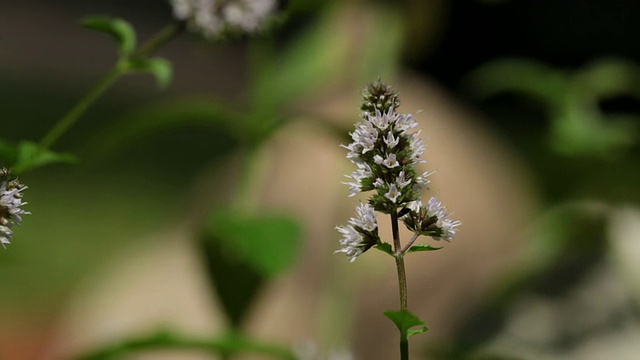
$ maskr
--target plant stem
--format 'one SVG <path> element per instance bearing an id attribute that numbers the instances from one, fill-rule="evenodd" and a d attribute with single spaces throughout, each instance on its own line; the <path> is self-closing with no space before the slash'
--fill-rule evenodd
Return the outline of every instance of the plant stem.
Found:
<path id="1" fill-rule="evenodd" d="M 398 274 L 399 290 L 401 310 L 406 311 L 407 309 L 407 289 L 406 274 L 402 249 L 399 232 L 397 211 L 394 211 L 391 215 L 392 228 L 394 248 L 397 272 Z M 400 346 L 401 360 L 409 360 L 408 349 L 408 337 L 405 332 L 401 331 L 400 338 Z"/>
<path id="2" fill-rule="evenodd" d="M 42 139 L 39 144 L 42 149 L 48 149 L 72 126 L 73 126 L 92 104 L 123 75 L 127 73 L 128 69 L 128 63 L 131 57 L 146 57 L 155 51 L 159 47 L 178 35 L 180 31 L 184 28 L 184 24 L 171 24 L 162 29 L 143 44 L 140 47 L 133 55 L 121 57 L 114 67 L 104 76 L 80 99 L 76 105 L 67 112 L 45 135 Z"/>
<path id="3" fill-rule="evenodd" d="M 166 26 L 149 39 L 143 44 L 142 44 L 134 54 L 135 57 L 146 57 L 150 55 L 157 50 L 160 46 L 165 44 L 173 38 L 180 34 L 185 27 L 184 21 L 179 23 L 173 23 Z"/>
<path id="4" fill-rule="evenodd" d="M 420 235 L 420 233 L 415 233 L 411 240 L 406 244 L 404 248 L 402 248 L 401 252 L 402 254 L 406 253 L 407 250 L 410 249 L 410 248 Z"/>
<path id="5" fill-rule="evenodd" d="M 109 71 L 94 87 L 90 89 L 88 93 L 83 96 L 75 106 L 66 113 L 42 139 L 40 142 L 40 146 L 42 149 L 46 149 L 52 146 L 80 117 L 122 74 L 126 71 L 119 61 L 118 64 Z"/>

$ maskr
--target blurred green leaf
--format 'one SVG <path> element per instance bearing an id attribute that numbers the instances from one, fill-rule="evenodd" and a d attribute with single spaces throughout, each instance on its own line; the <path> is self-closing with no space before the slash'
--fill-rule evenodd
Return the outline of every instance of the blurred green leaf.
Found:
<path id="1" fill-rule="evenodd" d="M 221 302 L 233 326 L 238 325 L 264 282 L 282 273 L 291 267 L 296 260 L 300 249 L 302 231 L 298 222 L 286 215 L 270 214 L 255 216 L 249 216 L 228 211 L 219 211 L 214 213 L 204 235 L 203 242 L 208 270 Z"/>
<path id="2" fill-rule="evenodd" d="M 395 311 L 389 310 L 384 312 L 384 315 L 394 322 L 398 328 L 401 334 L 402 338 L 408 338 L 414 335 L 421 333 L 426 332 L 428 329 L 424 321 L 420 319 L 416 316 L 406 310 Z M 410 329 L 417 326 L 421 326 L 417 329 L 412 330 Z"/>
<path id="3" fill-rule="evenodd" d="M 640 98 L 640 68 L 636 63 L 621 59 L 609 58 L 595 61 L 584 68 L 579 70 L 572 79 L 573 86 L 582 90 L 581 92 L 595 99 L 627 95 Z"/>
<path id="4" fill-rule="evenodd" d="M 568 91 L 567 76 L 566 74 L 542 63 L 531 60 L 517 59 L 504 59 L 492 61 L 477 68 L 465 79 L 464 83 L 474 95 L 484 98 L 490 97 L 505 92 L 513 92 L 536 98 L 549 106 L 560 106 L 563 102 Z"/>
<path id="5" fill-rule="evenodd" d="M 301 243 L 302 229 L 297 220 L 288 216 L 277 214 L 267 214 L 259 216 L 249 216 L 228 212 L 219 212 L 213 216 L 209 230 L 215 234 L 231 249 L 256 270 L 267 278 L 271 278 L 281 274 L 292 266 L 297 258 Z"/>
<path id="6" fill-rule="evenodd" d="M 135 58 L 128 61 L 129 69 L 136 71 L 148 72 L 155 77 L 157 83 L 160 88 L 165 88 L 171 83 L 173 72 L 173 68 L 171 62 L 163 58 Z"/>
<path id="7" fill-rule="evenodd" d="M 407 251 L 407 253 L 417 252 L 428 251 L 434 251 L 442 249 L 442 247 L 434 247 L 430 245 L 426 244 L 418 244 L 411 246 Z"/>
<path id="8" fill-rule="evenodd" d="M 204 254 L 207 273 L 224 311 L 232 326 L 237 328 L 240 324 L 253 301 L 266 280 L 264 276 L 235 252 L 227 247 L 224 241 L 216 234 L 207 231 L 202 237 L 200 243 Z"/>
<path id="9" fill-rule="evenodd" d="M 67 163 L 74 163 L 78 160 L 74 155 L 67 153 L 57 153 L 47 149 L 42 149 L 38 144 L 28 141 L 24 141 L 18 144 L 16 162 L 12 169 L 15 174 L 17 174 L 40 167 L 45 165 L 62 162 Z"/>
<path id="10" fill-rule="evenodd" d="M 121 118 L 111 123 L 108 128 L 102 130 L 87 140 L 83 153 L 95 157 L 102 157 L 121 150 L 125 146 L 146 136 L 171 129 L 193 125 L 211 128 L 219 133 L 228 135 L 241 142 L 246 134 L 241 130 L 245 119 L 243 115 L 233 110 L 229 105 L 208 97 L 197 97 L 199 98 L 176 99 L 139 108 L 127 114 Z"/>
<path id="11" fill-rule="evenodd" d="M 87 28 L 108 34 L 115 38 L 119 48 L 119 51 L 124 55 L 129 55 L 134 51 L 136 44 L 136 33 L 132 26 L 125 20 L 118 18 L 112 18 L 101 16 L 93 16 L 84 18 L 81 22 L 81 25 Z"/>
<path id="12" fill-rule="evenodd" d="M 552 148 L 559 153 L 571 156 L 580 155 L 584 156 L 607 157 L 619 151 L 628 149 L 638 140 L 638 124 L 630 121 L 615 121 L 601 111 L 598 102 L 604 98 L 625 95 L 640 97 L 640 67 L 630 62 L 614 59 L 601 60 L 583 69 L 571 73 L 558 70 L 544 64 L 528 60 L 514 59 L 506 59 L 493 61 L 480 67 L 471 73 L 466 80 L 467 86 L 478 96 L 489 97 L 502 92 L 512 92 L 532 97 L 542 102 L 549 114 L 551 122 L 549 137 Z"/>

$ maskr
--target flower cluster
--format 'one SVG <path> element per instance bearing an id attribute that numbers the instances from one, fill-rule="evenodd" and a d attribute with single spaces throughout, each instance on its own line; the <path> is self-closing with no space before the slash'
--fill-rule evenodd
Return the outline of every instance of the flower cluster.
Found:
<path id="1" fill-rule="evenodd" d="M 216 39 L 226 33 L 252 33 L 257 31 L 265 25 L 270 15 L 277 9 L 277 0 L 171 0 L 173 11 L 175 18 L 181 21 L 187 21 L 192 29 L 210 39 Z"/>
<path id="2" fill-rule="evenodd" d="M 456 228 L 462 223 L 449 219 L 445 207 L 433 197 L 425 208 L 420 200 L 421 191 L 429 184 L 429 171 L 421 174 L 417 171 L 417 164 L 426 162 L 421 158 L 426 148 L 420 135 L 421 131 L 414 130 L 418 124 L 412 114 L 405 114 L 397 112 L 399 105 L 398 93 L 392 88 L 379 80 L 368 86 L 363 95 L 361 121 L 355 125 L 355 131 L 351 133 L 352 142 L 348 145 L 341 145 L 348 150 L 347 158 L 358 168 L 347 177 L 351 180 L 343 183 L 349 186 L 351 197 L 361 192 L 373 191 L 369 201 L 369 209 L 400 217 L 409 229 L 421 235 L 430 236 L 437 240 L 451 240 L 455 236 Z M 365 234 L 356 227 L 337 227 L 343 237 L 341 241 L 342 249 L 337 251 L 347 253 L 350 261 L 375 244 L 361 243 L 356 247 L 356 242 L 366 240 Z M 364 250 L 357 252 L 353 249 Z"/>
<path id="3" fill-rule="evenodd" d="M 380 242 L 378 234 L 378 229 L 375 212 L 372 206 L 368 204 L 361 204 L 356 207 L 357 218 L 351 218 L 348 225 L 335 227 L 343 236 L 340 242 L 342 248 L 333 253 L 341 252 L 346 254 L 351 263 L 361 254 Z"/>
<path id="4" fill-rule="evenodd" d="M 0 243 L 4 247 L 9 244 L 13 234 L 12 227 L 17 224 L 19 225 L 22 220 L 22 215 L 31 214 L 20 208 L 28 203 L 22 201 L 22 193 L 27 187 L 19 183 L 17 179 L 11 176 L 9 170 L 5 169 L 0 169 Z"/>
<path id="5" fill-rule="evenodd" d="M 408 212 L 402 219 L 409 230 L 422 235 L 430 236 L 436 240 L 444 240 L 448 241 L 454 238 L 456 233 L 456 227 L 460 226 L 461 222 L 457 220 L 453 220 L 449 219 L 449 214 L 446 209 L 435 197 L 431 197 L 426 206 L 423 206 L 422 201 L 418 200 L 410 203 L 407 206 Z"/>

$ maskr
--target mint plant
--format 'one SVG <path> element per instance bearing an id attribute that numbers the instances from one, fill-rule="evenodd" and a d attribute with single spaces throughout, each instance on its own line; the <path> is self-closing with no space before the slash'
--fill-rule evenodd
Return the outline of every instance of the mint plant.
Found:
<path id="1" fill-rule="evenodd" d="M 363 94 L 361 121 L 355 124 L 355 131 L 351 133 L 352 143 L 342 146 L 348 150 L 347 158 L 358 168 L 348 176 L 352 181 L 343 183 L 350 187 L 350 197 L 363 192 L 372 192 L 367 203 L 356 205 L 356 218 L 351 218 L 347 224 L 336 227 L 342 236 L 340 249 L 334 253 L 344 253 L 350 262 L 371 248 L 376 248 L 395 258 L 399 284 L 400 311 L 385 311 L 385 315 L 395 323 L 400 332 L 400 345 L 401 359 L 408 359 L 408 337 L 427 330 L 425 323 L 407 310 L 407 286 L 404 256 L 409 253 L 441 249 L 427 244 L 414 244 L 420 236 L 427 236 L 437 240 L 450 241 L 455 237 L 460 221 L 450 219 L 447 210 L 434 196 L 424 205 L 421 200 L 421 191 L 428 188 L 430 172 L 419 173 L 416 165 L 426 162 L 421 159 L 425 149 L 420 130 L 414 131 L 418 124 L 413 115 L 396 112 L 400 104 L 398 91 L 379 80 L 368 85 Z M 389 215 L 392 226 L 392 244 L 382 241 L 378 229 L 376 212 Z M 403 245 L 400 238 L 399 221 L 403 222 L 408 229 L 414 233 L 411 239 Z"/>

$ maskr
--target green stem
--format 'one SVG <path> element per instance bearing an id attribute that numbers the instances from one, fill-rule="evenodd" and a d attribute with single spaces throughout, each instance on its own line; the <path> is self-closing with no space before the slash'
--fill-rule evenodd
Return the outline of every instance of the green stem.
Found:
<path id="1" fill-rule="evenodd" d="M 398 275 L 399 287 L 400 300 L 401 310 L 407 310 L 407 292 L 406 273 L 405 269 L 401 243 L 400 244 L 400 239 L 397 213 L 395 212 L 391 214 L 392 228 L 395 255 L 397 271 Z"/>
<path id="2" fill-rule="evenodd" d="M 396 266 L 398 275 L 400 302 L 401 310 L 406 311 L 407 309 L 407 287 L 406 274 L 402 249 L 399 232 L 397 211 L 394 211 L 391 215 L 392 229 Z M 409 360 L 408 343 L 408 337 L 405 331 L 401 331 L 400 338 L 400 346 L 401 360 Z"/>
<path id="3" fill-rule="evenodd" d="M 154 52 L 160 47 L 178 35 L 184 30 L 185 26 L 184 21 L 179 23 L 173 23 L 167 26 L 162 29 L 143 44 L 142 44 L 134 54 L 135 57 L 146 57 L 150 55 Z"/>
<path id="4" fill-rule="evenodd" d="M 121 57 L 115 66 L 92 88 L 80 99 L 76 105 L 67 112 L 42 139 L 39 144 L 42 149 L 48 149 L 72 126 L 76 123 L 79 119 L 95 101 L 123 75 L 128 72 L 128 63 L 131 57 L 147 57 L 159 47 L 178 35 L 185 26 L 181 23 L 179 24 L 171 24 L 162 29 L 143 44 L 140 47 L 133 55 Z"/>
<path id="5" fill-rule="evenodd" d="M 71 126 L 75 124 L 80 117 L 124 72 L 126 72 L 125 68 L 120 61 L 118 64 L 107 73 L 88 93 L 84 95 L 76 105 L 65 114 L 43 138 L 40 142 L 40 148 L 45 149 L 50 148 Z"/>

